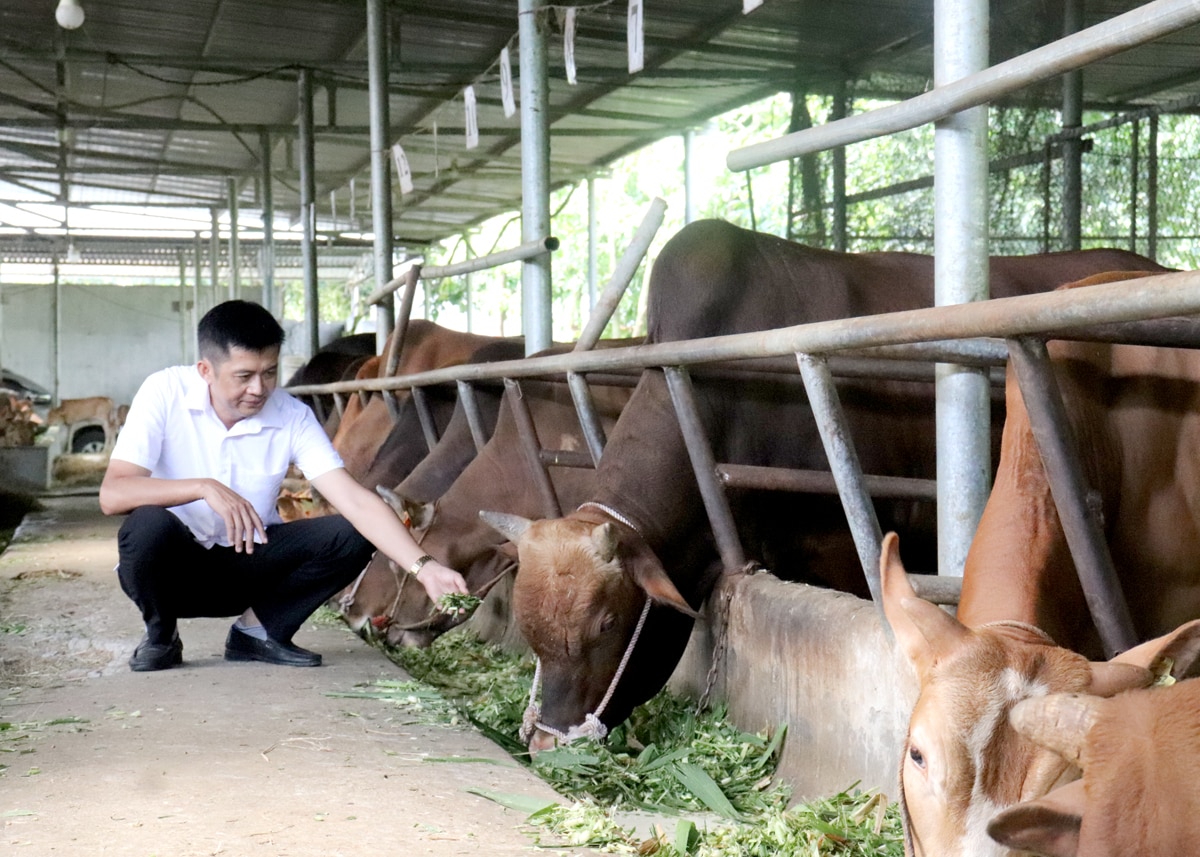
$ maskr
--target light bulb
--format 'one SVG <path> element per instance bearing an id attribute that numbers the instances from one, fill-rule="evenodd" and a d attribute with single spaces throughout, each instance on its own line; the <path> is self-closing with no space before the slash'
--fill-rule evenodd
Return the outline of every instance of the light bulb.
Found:
<path id="1" fill-rule="evenodd" d="M 77 0 L 60 0 L 55 13 L 56 22 L 63 28 L 69 30 L 77 29 L 84 23 L 85 17 L 84 11 Z"/>

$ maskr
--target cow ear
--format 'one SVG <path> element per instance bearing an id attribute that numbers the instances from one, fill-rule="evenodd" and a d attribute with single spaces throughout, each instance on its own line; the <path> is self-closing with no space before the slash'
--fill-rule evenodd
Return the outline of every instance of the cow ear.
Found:
<path id="1" fill-rule="evenodd" d="M 998 843 L 1013 850 L 1048 857 L 1077 857 L 1085 793 L 1081 779 L 1064 786 L 1053 790 L 1038 800 L 1019 804 L 1002 811 L 992 818 L 987 827 L 988 834 Z"/>
<path id="2" fill-rule="evenodd" d="M 1189 676 L 1200 658 L 1200 620 L 1194 620 L 1165 635 L 1143 643 L 1113 658 L 1111 663 L 1132 664 L 1147 669 L 1155 676 L 1169 675 L 1174 678 L 1181 679 Z"/>
<path id="3" fill-rule="evenodd" d="M 896 639 L 923 681 L 935 663 L 964 642 L 970 634 L 968 629 L 939 607 L 919 598 L 908 579 L 899 555 L 899 537 L 890 531 L 884 538 L 881 546 L 880 567 L 882 595 L 885 615 Z"/>
<path id="4" fill-rule="evenodd" d="M 529 519 L 516 515 L 486 510 L 480 510 L 479 515 L 481 519 L 494 529 L 514 543 L 518 541 L 533 522 Z"/>
<path id="5" fill-rule="evenodd" d="M 693 618 L 699 618 L 699 614 L 689 605 L 670 578 L 652 550 L 638 539 L 636 543 L 624 542 L 620 545 L 622 554 L 621 558 L 623 567 L 632 577 L 639 587 L 656 603 L 673 608 Z"/>
<path id="6" fill-rule="evenodd" d="M 601 563 L 606 565 L 612 562 L 617 555 L 618 543 L 618 534 L 616 528 L 610 523 L 603 523 L 595 526 L 591 533 L 591 541 Z"/>
<path id="7" fill-rule="evenodd" d="M 431 527 L 436 517 L 437 501 L 422 503 L 410 500 L 404 500 L 405 515 L 407 519 L 409 528 L 415 535 L 422 535 Z"/>

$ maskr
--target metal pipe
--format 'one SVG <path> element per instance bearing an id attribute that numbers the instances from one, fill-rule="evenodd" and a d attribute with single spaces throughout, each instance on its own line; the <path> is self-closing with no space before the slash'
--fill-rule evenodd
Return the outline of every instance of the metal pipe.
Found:
<path id="1" fill-rule="evenodd" d="M 520 111 L 522 178 L 522 240 L 528 242 L 550 233 L 549 177 L 550 173 L 549 98 L 546 46 L 541 0 L 518 0 L 519 35 Z M 527 354 L 532 354 L 550 347 L 552 343 L 552 302 L 550 257 L 544 254 L 522 261 L 522 323 Z"/>
<path id="2" fill-rule="evenodd" d="M 198 325 L 201 307 L 202 271 L 202 241 L 200 231 L 195 231 L 194 236 L 194 276 L 192 294 L 192 310 L 190 318 L 190 326 L 192 341 L 193 353 L 197 361 L 199 360 Z"/>
<path id="3" fill-rule="evenodd" d="M 513 379 L 505 378 L 506 395 L 518 429 L 519 440 L 527 462 L 534 485 L 541 499 L 545 517 L 552 518 L 562 517 L 561 506 L 545 465 L 541 458 L 542 447 L 528 405 L 523 396 L 519 382 Z"/>
<path id="4" fill-rule="evenodd" d="M 1157 260 L 1158 224 L 1159 157 L 1159 121 L 1157 115 L 1152 115 L 1149 120 L 1148 168 L 1147 185 L 1147 215 L 1148 219 L 1147 236 L 1147 257 Z"/>
<path id="5" fill-rule="evenodd" d="M 1153 0 L 1126 13 L 1062 39 L 988 68 L 984 71 L 900 103 L 732 151 L 726 158 L 730 170 L 741 171 L 813 152 L 822 151 L 914 128 L 990 101 L 1040 81 L 1098 61 L 1200 22 L 1200 0 Z"/>
<path id="6" fill-rule="evenodd" d="M 372 218 L 374 233 L 374 272 L 377 289 L 393 279 L 393 220 L 390 163 L 390 117 L 389 113 L 387 0 L 366 0 L 370 115 L 371 183 Z M 385 295 L 378 301 L 370 301 L 376 305 L 376 351 L 381 353 L 394 325 L 394 307 L 391 298 Z"/>
<path id="7" fill-rule="evenodd" d="M 730 574 L 744 568 L 746 561 L 728 499 L 718 478 L 715 459 L 700 416 L 687 369 L 681 366 L 666 366 L 663 370 L 700 493 L 706 509 L 725 571 Z"/>
<path id="8" fill-rule="evenodd" d="M 230 268 L 229 293 L 229 300 L 240 298 L 240 266 L 239 225 L 239 205 L 237 179 L 230 177 L 227 181 L 227 200 L 230 222 L 229 247 Z"/>
<path id="9" fill-rule="evenodd" d="M 387 378 L 395 375 L 398 369 L 411 314 L 411 309 L 414 302 L 417 285 L 422 276 L 422 269 L 420 265 L 414 264 L 406 272 L 404 279 L 405 289 L 401 302 L 399 316 L 392 334 L 388 340 L 382 375 Z"/>
<path id="10" fill-rule="evenodd" d="M 581 429 L 593 466 L 598 467 L 606 441 L 606 434 L 597 414 L 587 381 L 580 373 L 569 372 L 566 376 L 569 389 L 575 406 Z"/>
<path id="11" fill-rule="evenodd" d="M 483 424 L 482 415 L 479 407 L 474 385 L 464 381 L 456 382 L 459 402 L 464 410 L 473 442 L 477 453 L 482 451 L 488 440 Z"/>
<path id="12" fill-rule="evenodd" d="M 416 385 L 506 377 L 535 377 L 569 372 L 590 372 L 767 357 L 802 352 L 818 354 L 881 346 L 892 346 L 931 340 L 1020 336 L 1081 326 L 1200 314 L 1200 271 L 1182 271 L 1068 290 L 995 299 L 959 305 L 924 308 L 869 316 L 846 318 L 762 331 L 716 336 L 699 340 L 651 344 L 443 368 L 392 379 L 343 382 L 295 389 L 299 392 L 396 389 Z"/>
<path id="13" fill-rule="evenodd" d="M 809 402 L 831 469 L 873 601 L 882 618 L 883 612 L 879 567 L 882 533 L 870 496 L 864 484 L 863 475 L 831 374 L 823 358 L 798 352 L 797 359 Z M 884 626 L 889 627 L 885 619 Z"/>
<path id="14" fill-rule="evenodd" d="M 60 385 L 61 381 L 62 319 L 62 288 L 60 274 L 59 258 L 57 252 L 54 256 L 52 273 L 53 277 L 52 307 L 53 327 L 52 337 L 53 369 L 52 387 L 53 401 L 54 406 L 61 404 L 61 394 Z"/>
<path id="15" fill-rule="evenodd" d="M 422 266 L 421 271 L 422 280 L 435 280 L 484 270 L 512 262 L 525 260 L 554 251 L 559 248 L 560 240 L 552 236 L 546 236 L 506 250 L 444 266 Z M 364 301 L 369 304 L 375 304 L 396 291 L 406 283 L 403 276 L 391 280 L 382 288 L 368 296 Z"/>
<path id="16" fill-rule="evenodd" d="M 943 306 L 987 299 L 989 295 L 987 109 L 984 105 L 941 119 L 935 125 L 935 305 Z M 952 364 L 938 364 L 935 381 L 938 497 L 937 516 L 938 574 L 959 576 L 990 490 L 990 383 L 985 370 Z M 988 55 L 988 0 L 935 0 L 935 86 L 944 86 L 986 68 Z"/>
<path id="17" fill-rule="evenodd" d="M 1138 642 L 1130 613 L 1108 550 L 1097 504 L 1089 502 L 1090 490 L 1080 462 L 1071 426 L 1044 342 L 1033 338 L 1021 337 L 1009 340 L 1011 359 L 1054 500 L 1089 609 L 1108 657 L 1130 648 Z"/>
<path id="18" fill-rule="evenodd" d="M 274 203 L 272 173 L 272 141 L 269 133 L 263 132 L 260 136 L 262 200 L 262 220 L 263 238 L 260 253 L 260 268 L 262 283 L 262 304 L 269 311 L 281 315 L 281 308 L 275 308 L 274 281 L 275 255 L 274 220 Z"/>
<path id="19" fill-rule="evenodd" d="M 693 155 L 694 131 L 690 129 L 683 134 L 684 157 L 683 161 L 684 195 L 685 199 L 684 212 L 684 221 L 687 225 L 697 219 L 697 215 L 695 199 L 695 181 Z"/>
<path id="20" fill-rule="evenodd" d="M 210 236 L 209 245 L 210 281 L 212 305 L 218 302 L 219 277 L 220 234 L 219 225 L 219 216 L 215 207 L 210 210 Z"/>
<path id="21" fill-rule="evenodd" d="M 1072 136 L 1062 142 L 1062 171 L 1061 232 L 1062 248 L 1066 250 L 1078 250 L 1081 245 L 1082 176 L 1082 138 Z M 1083 102 L 1083 90 L 1082 71 L 1077 68 L 1062 75 L 1062 125 L 1065 132 L 1082 126 Z M 1071 36 L 1079 31 L 1083 23 L 1083 0 L 1064 0 L 1064 36 Z"/>
<path id="22" fill-rule="evenodd" d="M 414 388 L 410 391 L 410 395 L 417 412 L 418 418 L 427 449 L 432 450 L 438 441 L 437 427 L 429 404 L 425 389 L 421 388 Z M 388 395 L 391 400 L 395 396 Z"/>
<path id="23" fill-rule="evenodd" d="M 620 259 L 594 308 L 573 350 L 581 351 L 593 348 L 607 325 L 662 223 L 666 208 L 666 202 L 660 198 L 655 198 L 650 205 L 630 244 Z"/>
<path id="24" fill-rule="evenodd" d="M 300 128 L 299 144 L 300 178 L 300 214 L 302 225 L 301 249 L 306 329 L 308 334 L 308 348 L 307 355 L 310 359 L 319 348 L 319 308 L 316 245 L 315 141 L 313 131 L 313 87 L 310 69 L 302 68 L 298 76 L 299 102 L 298 116 Z"/>
<path id="25" fill-rule="evenodd" d="M 595 305 L 597 298 L 598 272 L 598 237 L 597 204 L 594 177 L 589 176 L 586 183 L 587 189 L 588 221 L 588 255 L 587 260 L 588 307 L 590 311 Z"/>
<path id="26" fill-rule="evenodd" d="M 1130 225 L 1129 248 L 1130 252 L 1137 253 L 1137 226 L 1140 162 L 1140 122 L 1134 122 L 1131 129 L 1130 176 L 1130 208 L 1129 221 Z"/>
<path id="27" fill-rule="evenodd" d="M 187 276 L 186 257 L 184 252 L 181 248 L 177 253 L 179 268 L 179 282 L 178 301 L 180 348 L 180 364 L 188 364 L 188 339 L 189 341 L 187 298 Z"/>
<path id="28" fill-rule="evenodd" d="M 724 485 L 730 488 L 787 491 L 797 493 L 824 494 L 838 494 L 838 487 L 833 472 L 723 463 L 717 466 L 718 475 Z M 936 480 L 863 474 L 863 484 L 871 497 L 913 499 L 933 502 L 937 500 Z"/>
<path id="29" fill-rule="evenodd" d="M 848 247 L 846 172 L 846 154 L 844 146 L 838 146 L 832 150 L 832 201 L 833 205 L 832 234 L 832 248 L 840 252 L 846 252 Z M 847 115 L 849 105 L 847 101 L 845 81 L 838 81 L 835 87 L 831 112 L 831 121 L 836 122 L 844 120 Z"/>

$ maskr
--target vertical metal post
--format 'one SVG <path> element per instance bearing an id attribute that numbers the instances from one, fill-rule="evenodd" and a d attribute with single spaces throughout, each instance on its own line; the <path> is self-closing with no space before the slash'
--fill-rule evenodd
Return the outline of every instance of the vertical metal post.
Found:
<path id="1" fill-rule="evenodd" d="M 825 359 L 801 353 L 797 358 L 806 393 L 831 469 L 873 601 L 882 615 L 881 585 L 879 571 L 882 531 L 872 503 L 838 397 L 832 374 Z"/>
<path id="2" fill-rule="evenodd" d="M 269 133 L 264 131 L 260 135 L 262 203 L 262 225 L 263 235 L 260 262 L 262 285 L 262 304 L 269 311 L 278 316 L 282 314 L 275 305 L 274 273 L 275 266 L 274 208 L 272 173 L 272 141 Z"/>
<path id="3" fill-rule="evenodd" d="M 392 192 L 390 172 L 390 121 L 388 55 L 388 25 L 386 0 L 367 0 L 368 73 L 369 77 L 372 219 L 374 235 L 374 269 L 376 289 L 381 289 L 393 280 L 393 229 Z M 390 295 L 377 304 L 375 311 L 377 353 L 382 353 L 386 341 L 394 326 L 394 300 Z"/>
<path id="4" fill-rule="evenodd" d="M 940 305 L 964 303 L 988 298 L 987 107 L 981 106 L 944 119 L 935 124 L 935 304 Z M 959 576 L 990 489 L 990 385 L 987 370 L 939 363 L 936 370 L 937 489 L 939 574 Z M 988 67 L 988 0 L 935 0 L 935 86 L 944 85 Z"/>
<path id="5" fill-rule="evenodd" d="M 1137 253 L 1137 229 L 1140 159 L 1139 145 L 1140 139 L 1140 121 L 1134 121 L 1130 123 L 1131 129 L 1130 202 L 1129 229 L 1129 251 Z"/>
<path id="6" fill-rule="evenodd" d="M 587 269 L 588 303 L 589 310 L 595 307 L 597 296 L 598 272 L 598 237 L 597 203 L 594 177 L 588 177 L 587 182 L 588 222 L 588 246 Z"/>
<path id="7" fill-rule="evenodd" d="M 468 333 L 473 332 L 473 287 L 474 285 L 472 272 L 467 272 L 464 277 L 464 281 L 466 302 L 466 328 Z M 474 258 L 474 253 L 473 248 L 466 233 L 464 232 L 463 239 L 465 250 L 465 258 L 469 260 Z"/>
<path id="8" fill-rule="evenodd" d="M 1149 120 L 1149 126 L 1147 192 L 1147 216 L 1148 220 L 1147 235 L 1147 256 L 1157 261 L 1158 219 L 1159 154 L 1158 137 L 1158 114 L 1153 114 Z"/>
<path id="9" fill-rule="evenodd" d="M 684 219 L 685 225 L 697 219 L 697 209 L 695 197 L 695 183 L 693 149 L 695 133 L 690 129 L 683 134 L 684 154 L 683 165 L 685 198 Z"/>
<path id="10" fill-rule="evenodd" d="M 298 74 L 300 167 L 300 211 L 302 226 L 301 249 L 306 330 L 308 335 L 307 355 L 310 359 L 319 348 L 319 307 L 315 235 L 316 227 L 315 150 L 314 130 L 313 89 L 311 70 L 302 68 Z"/>
<path id="11" fill-rule="evenodd" d="M 53 404 L 57 407 L 61 402 L 60 380 L 61 374 L 61 351 L 62 301 L 62 292 L 60 276 L 59 256 L 56 251 L 53 258 L 53 305 L 52 312 L 53 326 L 52 343 L 53 371 L 52 384 Z"/>
<path id="12" fill-rule="evenodd" d="M 483 418 L 479 407 L 474 385 L 470 382 L 460 380 L 456 382 L 458 398 L 464 410 L 476 452 L 481 452 L 488 439 L 483 423 Z"/>
<path id="13" fill-rule="evenodd" d="M 545 37 L 540 0 L 518 0 L 519 26 L 520 111 L 522 178 L 522 242 L 533 241 L 550 233 L 549 182 L 550 164 L 548 106 L 549 91 Z M 551 281 L 551 254 L 540 254 L 522 263 L 522 321 L 527 355 L 546 349 L 552 344 Z"/>
<path id="14" fill-rule="evenodd" d="M 1038 339 L 1022 338 L 1008 340 L 1011 364 L 1015 372 L 1052 495 L 1089 609 L 1108 657 L 1132 647 L 1138 642 L 1131 617 L 1106 543 L 1098 505 L 1089 501 L 1090 490 L 1085 478 L 1070 423 L 1044 342 Z"/>
<path id="15" fill-rule="evenodd" d="M 229 284 L 229 299 L 236 299 L 240 297 L 240 264 L 238 192 L 237 180 L 233 177 L 227 177 L 227 192 L 230 223 L 229 248 L 230 277 Z"/>
<path id="16" fill-rule="evenodd" d="M 1076 137 L 1062 141 L 1062 168 L 1063 176 L 1062 199 L 1062 250 L 1077 250 L 1081 248 L 1082 166 L 1082 138 Z M 1062 124 L 1064 129 L 1081 127 L 1083 110 L 1082 101 L 1082 70 L 1074 70 L 1062 75 L 1063 104 L 1062 109 Z M 1083 0 L 1064 0 L 1064 35 L 1071 35 L 1082 28 L 1083 18 Z"/>
<path id="17" fill-rule="evenodd" d="M 845 146 L 839 146 L 832 151 L 832 237 L 833 249 L 844 253 L 848 246 L 846 183 L 846 165 Z M 846 117 L 848 110 L 845 82 L 840 80 L 835 86 L 830 121 L 836 121 Z"/>
<path id="18" fill-rule="evenodd" d="M 188 338 L 187 281 L 186 254 L 181 248 L 177 253 L 179 277 L 178 303 L 180 346 L 180 364 L 188 364 Z"/>
<path id="19" fill-rule="evenodd" d="M 215 306 L 218 301 L 219 279 L 220 231 L 218 210 L 214 207 L 210 211 L 210 228 L 209 255 L 211 299 L 211 306 Z"/>
<path id="20" fill-rule="evenodd" d="M 193 354 L 196 360 L 199 360 L 198 334 L 197 329 L 201 306 L 202 272 L 203 263 L 202 256 L 202 246 L 201 233 L 197 230 L 194 234 L 194 244 L 193 249 L 194 263 L 192 297 L 193 306 L 189 324 L 192 341 Z"/>

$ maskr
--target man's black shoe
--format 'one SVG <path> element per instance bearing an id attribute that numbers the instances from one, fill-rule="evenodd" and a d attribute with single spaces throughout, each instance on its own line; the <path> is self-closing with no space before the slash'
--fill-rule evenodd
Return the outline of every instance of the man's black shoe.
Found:
<path id="1" fill-rule="evenodd" d="M 289 642 L 283 643 L 268 639 L 262 640 L 231 627 L 227 638 L 225 650 L 225 659 L 231 661 L 259 661 L 282 665 L 304 667 L 313 667 L 321 665 L 322 658 L 320 654 L 303 649 Z"/>
<path id="2" fill-rule="evenodd" d="M 148 635 L 144 635 L 130 659 L 129 664 L 132 671 L 157 671 L 180 665 L 182 661 L 182 643 L 176 630 L 170 643 L 160 644 L 150 642 Z"/>

